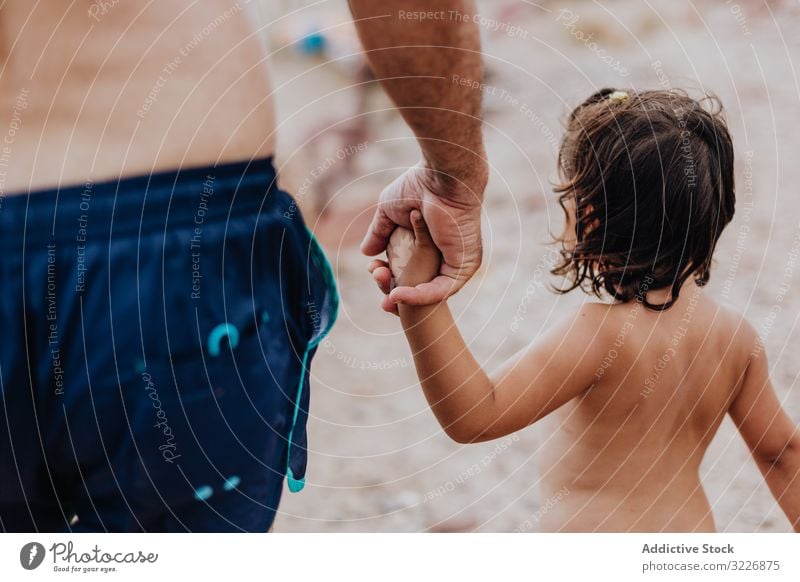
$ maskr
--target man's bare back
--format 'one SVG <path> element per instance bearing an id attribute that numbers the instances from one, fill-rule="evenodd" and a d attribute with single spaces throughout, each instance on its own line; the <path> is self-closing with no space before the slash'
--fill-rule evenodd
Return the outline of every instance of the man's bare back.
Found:
<path id="1" fill-rule="evenodd" d="M 2 193 L 11 194 L 170 169 L 270 156 L 274 150 L 275 118 L 264 43 L 255 6 L 244 1 L 210 0 L 203 2 L 146 2 L 142 0 L 63 3 L 54 0 L 38 3 L 10 0 L 0 10 L 2 33 L 0 87 L 0 126 L 5 130 Z"/>
<path id="2" fill-rule="evenodd" d="M 597 371 L 597 384 L 549 416 L 543 424 L 541 462 L 542 498 L 556 500 L 541 517 L 541 528 L 550 531 L 714 531 L 714 520 L 699 478 L 699 464 L 741 384 L 756 337 L 741 317 L 710 300 L 697 285 L 688 284 L 673 307 L 661 313 L 645 309 L 640 303 L 591 306 L 608 350 Z"/>

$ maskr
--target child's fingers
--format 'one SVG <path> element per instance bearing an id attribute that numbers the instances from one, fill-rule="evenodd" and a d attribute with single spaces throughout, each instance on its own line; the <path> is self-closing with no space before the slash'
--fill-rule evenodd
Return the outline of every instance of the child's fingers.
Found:
<path id="1" fill-rule="evenodd" d="M 403 286 L 394 288 L 390 293 L 390 297 L 393 302 L 411 305 L 429 305 L 443 301 L 456 290 L 455 280 L 449 277 L 443 275 L 439 275 L 432 281 L 418 285 L 414 287 Z"/>
<path id="2" fill-rule="evenodd" d="M 433 246 L 434 244 L 428 227 L 423 218 L 422 214 L 418 209 L 411 212 L 410 217 L 414 233 L 416 245 L 428 245 Z"/>
<path id="3" fill-rule="evenodd" d="M 399 315 L 398 308 L 397 304 L 396 304 L 390 299 L 388 295 L 385 295 L 382 299 L 381 304 L 381 308 L 388 313 L 391 313 L 395 315 Z"/>
<path id="4" fill-rule="evenodd" d="M 388 294 L 391 290 L 392 276 L 388 267 L 381 266 L 372 271 L 372 276 L 379 288 L 384 294 Z"/>
<path id="5" fill-rule="evenodd" d="M 373 274 L 375 270 L 382 267 L 389 268 L 389 265 L 387 261 L 379 259 L 371 260 L 368 266 L 368 271 Z"/>

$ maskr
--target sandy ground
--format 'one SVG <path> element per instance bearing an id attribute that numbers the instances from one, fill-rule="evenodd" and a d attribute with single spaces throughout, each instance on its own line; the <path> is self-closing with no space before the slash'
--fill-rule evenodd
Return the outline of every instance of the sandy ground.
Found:
<path id="1" fill-rule="evenodd" d="M 561 229 L 561 216 L 551 191 L 557 139 L 567 110 L 601 86 L 646 88 L 665 84 L 714 91 L 725 102 L 737 149 L 738 210 L 720 245 L 709 291 L 747 314 L 764 336 L 777 388 L 793 418 L 800 422 L 800 392 L 798 381 L 800 274 L 794 271 L 800 236 L 799 165 L 795 159 L 800 147 L 800 41 L 795 33 L 800 22 L 798 3 L 730 2 L 580 2 L 533 4 L 515 0 L 480 4 L 484 15 L 508 24 L 495 32 L 484 24 L 487 77 L 486 137 L 493 168 L 485 206 L 485 267 L 452 303 L 462 330 L 479 360 L 494 365 L 523 346 L 582 299 L 578 296 L 557 297 L 545 290 L 553 250 L 546 245 L 549 230 Z M 413 141 L 381 92 L 371 92 L 363 112 L 367 134 L 363 147 L 340 150 L 344 138 L 337 132 L 357 110 L 356 81 L 347 68 L 285 49 L 276 51 L 273 62 L 281 122 L 279 156 L 285 187 L 296 194 L 335 265 L 342 296 L 340 320 L 314 361 L 308 485 L 301 494 L 286 494 L 275 526 L 277 531 L 513 531 L 535 526 L 535 512 L 540 508 L 534 459 L 539 441 L 536 427 L 492 444 L 461 446 L 448 441 L 426 407 L 398 321 L 378 310 L 378 297 L 357 247 L 380 189 L 417 158 Z M 724 422 L 703 464 L 703 477 L 720 531 L 789 531 L 788 522 L 776 506 L 730 421 Z M 353 41 L 340 3 L 300 11 L 302 23 L 327 10 L 324 20 L 344 46 Z M 272 24 L 273 42 L 290 27 L 283 21 Z M 267 19 L 281 13 L 275 6 L 266 11 Z M 354 130 L 346 140 L 357 143 L 361 136 Z M 309 136 L 321 130 L 321 138 L 308 143 Z M 323 217 L 314 210 L 326 205 Z"/>

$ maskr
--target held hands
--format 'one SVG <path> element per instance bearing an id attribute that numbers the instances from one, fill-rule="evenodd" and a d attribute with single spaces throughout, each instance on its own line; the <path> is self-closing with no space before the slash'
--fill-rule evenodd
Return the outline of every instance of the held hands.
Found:
<path id="1" fill-rule="evenodd" d="M 426 279 L 414 279 L 416 285 L 400 281 L 392 288 L 389 270 L 377 270 L 388 265 L 385 261 L 374 260 L 369 267 L 383 292 L 390 295 L 381 303 L 384 310 L 396 313 L 398 303 L 414 305 L 426 305 L 440 302 L 456 292 L 473 276 L 480 266 L 482 257 L 481 224 L 481 203 L 487 177 L 482 168 L 477 168 L 473 177 L 459 181 L 448 175 L 430 168 L 423 162 L 405 172 L 383 191 L 371 225 L 361 247 L 364 254 L 371 256 L 384 252 L 394 231 L 400 227 L 411 228 L 410 213 L 415 210 L 421 213 L 430 239 L 442 255 L 437 269 Z"/>
<path id="2" fill-rule="evenodd" d="M 385 295 L 381 308 L 387 311 L 397 313 L 397 305 L 389 296 L 391 289 L 396 286 L 412 287 L 429 282 L 439 273 L 441 262 L 441 255 L 419 210 L 415 210 L 410 213 L 410 220 L 413 230 L 397 226 L 390 236 L 387 248 L 388 261 L 376 260 L 371 262 L 369 268 L 378 286 Z"/>

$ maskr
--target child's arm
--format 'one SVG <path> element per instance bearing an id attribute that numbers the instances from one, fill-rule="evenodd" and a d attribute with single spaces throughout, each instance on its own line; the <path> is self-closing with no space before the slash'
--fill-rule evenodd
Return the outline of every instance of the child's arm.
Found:
<path id="1" fill-rule="evenodd" d="M 540 419 L 589 388 L 594 382 L 598 364 L 609 349 L 601 332 L 602 307 L 587 306 L 574 317 L 550 330 L 490 376 L 485 372 L 470 353 L 445 303 L 429 306 L 399 305 L 399 314 L 413 354 L 418 375 L 426 397 L 439 422 L 450 437 L 459 442 L 476 442 L 500 437 L 520 429 Z M 413 285 L 434 273 L 438 255 L 419 212 L 411 215 L 415 235 L 404 229 L 394 232 L 389 250 L 393 273 L 399 284 Z M 398 254 L 403 264 L 398 268 Z"/>
<path id="2" fill-rule="evenodd" d="M 800 532 L 800 428 L 794 424 L 782 407 L 771 384 L 766 356 L 760 345 L 752 355 L 740 389 L 731 406 L 730 415 L 749 448 L 772 493 L 791 523 L 796 532 Z"/>

